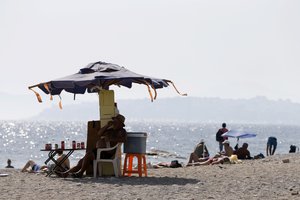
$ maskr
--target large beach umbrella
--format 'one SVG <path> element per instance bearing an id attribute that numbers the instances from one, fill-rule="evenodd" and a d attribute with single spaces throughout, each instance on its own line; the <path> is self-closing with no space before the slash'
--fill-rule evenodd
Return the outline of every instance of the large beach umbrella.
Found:
<path id="1" fill-rule="evenodd" d="M 230 137 L 239 139 L 240 138 L 247 138 L 256 137 L 256 134 L 247 132 L 246 131 L 236 130 L 229 130 L 229 131 L 223 134 L 222 133 L 222 137 Z"/>
<path id="2" fill-rule="evenodd" d="M 99 61 L 100 62 L 91 63 L 85 67 L 79 70 L 79 72 L 72 75 L 67 76 L 49 81 L 37 84 L 29 87 L 35 93 L 37 97 L 39 102 L 43 102 L 40 96 L 33 88 L 37 87 L 47 94 L 50 94 L 50 98 L 52 101 L 52 95 L 60 95 L 63 90 L 70 93 L 74 93 L 74 100 L 76 94 L 83 94 L 87 91 L 89 93 L 93 93 L 98 92 L 103 89 L 108 89 L 110 85 L 123 86 L 131 89 L 133 83 L 145 85 L 148 89 L 149 94 L 152 101 L 156 98 L 157 94 L 156 89 L 167 87 L 171 84 L 179 94 L 180 94 L 171 80 L 156 78 L 151 77 L 135 73 L 125 68 L 115 64 L 107 63 Z M 181 94 L 185 96 L 187 94 Z M 61 100 L 60 102 L 60 108 L 61 106 Z"/>

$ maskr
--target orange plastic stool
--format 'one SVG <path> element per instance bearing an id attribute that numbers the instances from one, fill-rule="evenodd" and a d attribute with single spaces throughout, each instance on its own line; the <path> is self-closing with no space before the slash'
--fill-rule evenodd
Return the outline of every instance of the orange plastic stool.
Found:
<path id="1" fill-rule="evenodd" d="M 126 153 L 126 155 L 124 161 L 123 176 L 125 176 L 127 172 L 127 176 L 130 177 L 132 173 L 136 173 L 139 174 L 139 177 L 142 177 L 143 172 L 146 178 L 147 176 L 147 170 L 146 159 L 145 154 L 131 153 Z M 134 157 L 136 157 L 138 162 L 138 168 L 139 169 L 135 170 L 132 169 L 133 165 L 133 161 Z M 128 167 L 127 165 L 128 163 Z"/>

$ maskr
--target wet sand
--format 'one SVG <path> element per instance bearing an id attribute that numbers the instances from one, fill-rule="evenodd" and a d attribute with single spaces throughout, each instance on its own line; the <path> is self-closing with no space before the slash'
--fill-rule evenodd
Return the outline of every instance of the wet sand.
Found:
<path id="1" fill-rule="evenodd" d="M 10 174 L 6 177 L 0 177 L 0 199 L 97 199 L 236 199 L 300 199 L 300 154 L 289 154 L 287 155 L 277 155 L 263 159 L 257 160 L 249 160 L 245 161 L 241 164 L 230 164 L 207 166 L 200 166 L 176 168 L 148 169 L 148 177 L 123 177 L 119 178 L 111 177 L 102 178 L 95 179 L 91 177 L 85 177 L 81 179 L 71 178 L 59 178 L 55 176 L 45 177 L 45 174 L 21 173 L 19 169 L 0 169 L 0 173 L 5 173 Z M 288 163 L 283 162 L 284 159 L 289 159 Z"/>

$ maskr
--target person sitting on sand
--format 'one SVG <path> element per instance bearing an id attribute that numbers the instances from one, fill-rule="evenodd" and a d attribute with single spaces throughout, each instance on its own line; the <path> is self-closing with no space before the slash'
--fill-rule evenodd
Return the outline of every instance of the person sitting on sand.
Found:
<path id="1" fill-rule="evenodd" d="M 70 160 L 67 158 L 61 165 L 61 167 L 57 167 L 55 170 L 57 173 L 57 171 L 59 172 L 63 172 L 70 169 Z M 56 150 L 58 156 L 56 160 L 58 162 L 59 162 L 67 155 L 63 154 L 63 150 L 57 149 L 59 150 Z"/>
<path id="2" fill-rule="evenodd" d="M 4 168 L 14 168 L 11 164 L 11 160 L 9 158 L 7 161 L 7 166 Z"/>
<path id="3" fill-rule="evenodd" d="M 230 157 L 233 153 L 234 152 L 232 147 L 230 146 L 230 142 L 227 140 L 226 140 L 223 142 L 224 148 L 225 151 L 220 154 Z"/>
<path id="4" fill-rule="evenodd" d="M 97 147 L 90 152 L 87 152 L 85 156 L 81 159 L 79 161 L 76 166 L 72 167 L 71 169 L 63 173 L 58 173 L 58 175 L 62 177 L 67 177 L 70 173 L 75 178 L 81 178 L 86 170 L 90 164 L 92 164 L 94 159 L 96 158 L 97 152 L 97 148 L 107 148 L 106 146 L 106 142 L 109 142 L 111 147 L 115 146 L 116 144 L 122 142 L 123 144 L 126 140 L 127 136 L 126 130 L 124 129 L 125 125 L 124 123 L 126 118 L 122 115 L 118 114 L 117 116 L 112 118 L 112 121 L 110 121 L 103 127 L 99 130 L 98 135 L 99 135 L 101 139 L 97 141 L 96 146 Z M 115 155 L 115 151 L 111 151 L 104 154 L 104 151 L 101 157 L 109 159 L 110 158 Z"/>
<path id="5" fill-rule="evenodd" d="M 204 141 L 202 138 L 199 143 L 199 145 L 198 143 L 194 150 L 190 155 L 190 157 L 188 163 L 199 162 L 207 160 L 209 157 L 209 153 L 205 144 L 204 145 Z"/>
<path id="6" fill-rule="evenodd" d="M 241 146 L 243 147 L 238 148 L 235 153 L 237 155 L 238 159 L 251 159 L 250 153 L 248 149 L 246 148 L 248 148 L 248 144 L 246 143 L 245 143 Z"/>
<path id="7" fill-rule="evenodd" d="M 266 151 L 267 156 L 272 155 L 274 155 L 275 151 L 277 147 L 277 138 L 275 137 L 269 137 L 267 142 L 267 146 Z"/>

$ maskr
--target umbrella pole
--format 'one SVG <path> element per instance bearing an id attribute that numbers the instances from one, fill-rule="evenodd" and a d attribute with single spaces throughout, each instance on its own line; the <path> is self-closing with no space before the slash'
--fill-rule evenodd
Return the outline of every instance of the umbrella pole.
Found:
<path id="1" fill-rule="evenodd" d="M 99 98 L 99 105 L 100 121 L 101 127 L 105 126 L 115 115 L 115 104 L 114 91 L 112 90 L 105 90 L 103 89 L 98 92 Z"/>
<path id="2" fill-rule="evenodd" d="M 99 104 L 100 122 L 100 127 L 101 127 L 105 126 L 108 122 L 112 120 L 112 116 L 113 118 L 116 114 L 115 113 L 115 104 L 114 91 L 112 90 L 105 90 L 103 89 L 98 92 L 99 100 Z M 118 150 L 117 155 L 119 159 L 118 164 L 120 166 L 119 170 L 121 171 L 121 149 Z M 108 167 L 107 165 L 103 165 L 103 168 L 104 170 L 111 169 L 111 167 L 108 163 Z M 110 145 L 108 142 L 107 147 L 110 147 Z"/>

